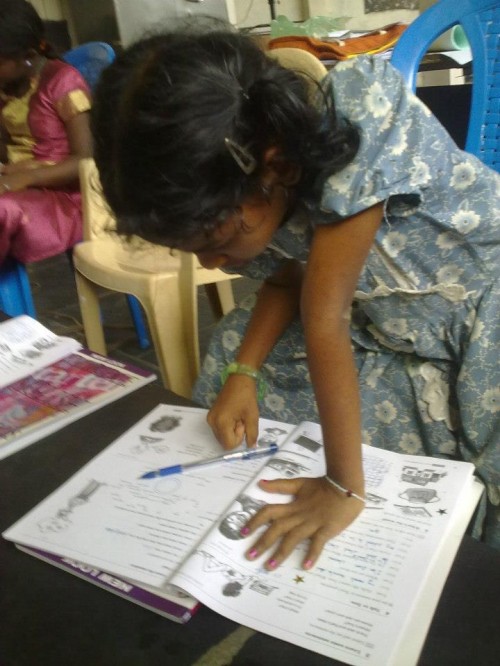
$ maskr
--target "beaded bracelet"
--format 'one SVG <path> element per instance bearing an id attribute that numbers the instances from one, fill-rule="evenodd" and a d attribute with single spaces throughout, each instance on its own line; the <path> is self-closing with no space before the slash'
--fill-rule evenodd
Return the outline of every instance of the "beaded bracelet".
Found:
<path id="1" fill-rule="evenodd" d="M 336 489 L 344 494 L 348 497 L 352 497 L 360 501 L 365 504 L 366 503 L 366 499 L 349 489 L 342 486 L 336 482 L 327 475 L 325 475 L 325 479 Z"/>
<path id="2" fill-rule="evenodd" d="M 257 399 L 260 400 L 266 395 L 267 389 L 266 383 L 260 371 L 247 365 L 236 362 L 232 362 L 225 367 L 221 374 L 221 379 L 224 384 L 229 376 L 233 374 L 241 374 L 252 378 L 256 381 L 257 389 Z"/>

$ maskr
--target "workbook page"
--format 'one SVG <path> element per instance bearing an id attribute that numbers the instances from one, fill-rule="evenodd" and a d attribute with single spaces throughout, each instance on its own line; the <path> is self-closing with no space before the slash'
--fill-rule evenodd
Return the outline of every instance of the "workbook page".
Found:
<path id="1" fill-rule="evenodd" d="M 169 577 L 233 500 L 251 480 L 264 463 L 264 458 L 216 464 L 189 470 L 184 473 L 150 479 L 139 479 L 144 473 L 172 465 L 195 462 L 224 453 L 206 422 L 207 410 L 160 405 L 88 464 L 4 534 L 7 539 L 82 562 L 137 582 L 160 588 L 167 584 Z M 259 445 L 264 446 L 271 441 L 282 442 L 293 427 L 261 419 Z"/>
<path id="2" fill-rule="evenodd" d="M 469 493 L 472 482 L 472 464 L 402 455 L 363 447 L 367 502 L 365 510 L 351 526 L 328 544 L 315 567 L 307 572 L 301 568 L 308 544 L 302 544 L 285 563 L 270 573 L 263 566 L 271 551 L 254 563 L 243 556 L 257 536 L 242 538 L 238 530 L 251 512 L 269 502 L 290 501 L 289 497 L 267 494 L 252 483 L 241 495 L 171 581 L 217 612 L 245 625 L 355 666 L 411 665 L 416 662 L 434 606 L 427 616 L 418 617 L 419 639 L 407 660 L 393 662 L 392 658 L 443 536 L 451 531 L 456 511 L 470 516 L 472 506 L 462 508 L 462 498 Z M 268 479 L 298 476 L 317 476 L 325 473 L 320 426 L 305 424 L 293 433 L 293 439 L 268 461 L 258 477 Z M 452 541 L 455 549 L 468 522 L 465 516 L 465 523 Z M 446 575 L 444 571 L 439 582 L 443 585 Z M 441 588 L 437 584 L 435 602 Z"/>

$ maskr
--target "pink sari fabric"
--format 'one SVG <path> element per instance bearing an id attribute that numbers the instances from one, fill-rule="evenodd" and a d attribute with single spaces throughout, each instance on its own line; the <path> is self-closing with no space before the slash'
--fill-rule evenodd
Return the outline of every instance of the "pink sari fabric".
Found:
<path id="1" fill-rule="evenodd" d="M 27 115 L 24 122 L 9 115 L 9 100 L 0 100 L 0 112 L 14 144 L 8 151 L 12 161 L 28 159 L 44 162 L 57 162 L 66 158 L 70 153 L 65 124 L 72 116 L 90 110 L 90 93 L 87 85 L 77 70 L 63 62 L 55 60 L 47 62 L 34 88 L 26 95 Z M 25 263 L 41 260 L 65 251 L 81 239 L 82 233 L 81 200 L 78 184 L 63 190 L 33 188 L 18 192 L 10 192 L 0 196 L 0 265 L 8 254 Z M 19 100 L 11 102 L 19 106 Z"/>

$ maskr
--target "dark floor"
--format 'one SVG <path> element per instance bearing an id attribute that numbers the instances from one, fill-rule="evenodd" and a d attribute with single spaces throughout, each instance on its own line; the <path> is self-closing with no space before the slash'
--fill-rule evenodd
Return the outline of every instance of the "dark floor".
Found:
<path id="1" fill-rule="evenodd" d="M 85 345 L 85 342 L 73 271 L 65 254 L 29 265 L 30 282 L 38 320 L 55 333 L 75 338 Z M 140 349 L 128 308 L 126 299 L 121 293 L 102 291 L 101 306 L 108 354 L 120 360 L 138 365 L 159 373 L 154 348 Z M 216 321 L 207 300 L 204 289 L 199 287 L 199 318 L 200 352 L 203 357 Z M 254 281 L 243 278 L 232 282 L 236 302 L 255 289 L 257 285 Z"/>

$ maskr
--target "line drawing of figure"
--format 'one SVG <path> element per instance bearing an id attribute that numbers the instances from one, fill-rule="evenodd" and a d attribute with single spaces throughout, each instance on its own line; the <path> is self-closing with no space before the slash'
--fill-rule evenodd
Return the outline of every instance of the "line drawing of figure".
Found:
<path id="1" fill-rule="evenodd" d="M 267 584 L 269 583 L 264 582 L 260 579 L 256 579 L 250 583 L 249 589 L 265 596 L 269 596 L 273 590 L 279 589 L 278 587 Z"/>
<path id="2" fill-rule="evenodd" d="M 93 494 L 102 486 L 107 485 L 92 478 L 81 491 L 68 500 L 66 507 L 59 509 L 53 517 L 40 521 L 38 524 L 39 529 L 42 533 L 47 532 L 60 532 L 67 528 L 71 525 L 71 516 L 75 508 L 83 505 L 89 502 Z"/>
<path id="3" fill-rule="evenodd" d="M 246 495 L 240 495 L 237 499 L 241 506 L 241 510 L 234 510 L 227 514 L 221 521 L 218 526 L 220 533 L 227 538 L 233 540 L 238 540 L 244 538 L 241 534 L 242 527 L 257 513 L 259 509 L 266 505 L 266 502 L 254 499 Z"/>
<path id="4" fill-rule="evenodd" d="M 249 585 L 249 589 L 265 596 L 269 596 L 276 587 L 267 584 L 258 577 L 253 574 L 245 574 L 236 570 L 231 566 L 219 560 L 210 553 L 200 549 L 195 552 L 203 558 L 202 570 L 207 573 L 220 573 L 228 580 L 223 584 L 221 589 L 223 596 L 234 597 L 239 596 L 243 590 L 245 586 Z"/>
<path id="5" fill-rule="evenodd" d="M 24 351 L 24 352 L 23 356 L 28 359 L 32 360 L 33 359 L 39 358 L 42 354 L 43 353 L 39 350 L 35 348 L 29 348 Z"/>
<path id="6" fill-rule="evenodd" d="M 153 437 L 144 435 L 140 435 L 139 438 L 141 442 L 146 443 L 152 443 L 164 441 L 159 437 Z"/>
<path id="7" fill-rule="evenodd" d="M 406 500 L 411 503 L 421 504 L 425 504 L 432 503 L 439 501 L 439 497 L 436 490 L 431 488 L 406 488 L 403 492 L 399 494 L 399 497 Z"/>
<path id="8" fill-rule="evenodd" d="M 135 455 L 141 455 L 149 451 L 162 454 L 168 452 L 169 448 L 166 442 L 160 437 L 154 437 L 146 435 L 140 435 L 139 437 L 140 443 L 136 444 L 131 447 L 130 452 Z"/>
<path id="9" fill-rule="evenodd" d="M 46 338 L 41 337 L 33 343 L 33 346 L 38 350 L 44 350 L 49 349 L 55 346 L 57 341 L 56 339 Z"/>
<path id="10" fill-rule="evenodd" d="M 422 486 L 424 486 L 431 482 L 437 482 L 445 476 L 446 476 L 446 471 L 437 470 L 430 468 L 423 468 L 416 465 L 407 465 L 403 467 L 401 474 L 401 480 L 407 482 Z"/>
<path id="11" fill-rule="evenodd" d="M 300 475 L 301 472 L 307 472 L 309 468 L 304 466 L 299 463 L 295 462 L 282 458 L 277 457 L 273 457 L 266 463 L 265 467 L 268 467 L 277 471 L 285 477 L 290 478 Z"/>
<path id="12" fill-rule="evenodd" d="M 158 432 L 165 433 L 173 430 L 179 426 L 183 418 L 170 415 L 166 415 L 161 417 L 152 423 L 151 423 L 149 427 L 152 432 Z"/>
<path id="13" fill-rule="evenodd" d="M 292 442 L 307 449 L 312 452 L 316 452 L 321 448 L 322 444 L 304 435 L 300 435 Z"/>
<path id="14" fill-rule="evenodd" d="M 264 428 L 262 436 L 258 438 L 257 445 L 267 445 L 276 442 L 281 436 L 286 434 L 287 432 L 286 430 L 276 427 Z"/>
<path id="15" fill-rule="evenodd" d="M 387 499 L 383 497 L 372 492 L 365 492 L 365 498 L 368 509 L 370 504 L 374 507 L 378 507 L 383 508 L 384 503 L 387 502 Z"/>
<path id="16" fill-rule="evenodd" d="M 424 507 L 419 506 L 415 506 L 399 505 L 395 504 L 394 507 L 399 510 L 402 514 L 406 515 L 424 517 L 431 517 L 430 512 Z"/>

